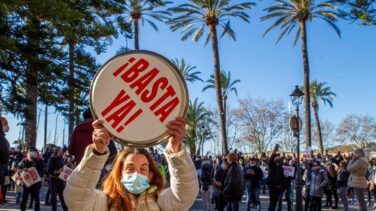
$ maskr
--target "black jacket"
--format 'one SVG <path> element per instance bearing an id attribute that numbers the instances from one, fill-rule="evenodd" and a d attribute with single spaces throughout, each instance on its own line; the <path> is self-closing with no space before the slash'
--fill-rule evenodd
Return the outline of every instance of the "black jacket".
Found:
<path id="1" fill-rule="evenodd" d="M 270 187 L 276 188 L 280 188 L 285 189 L 285 180 L 284 171 L 282 165 L 277 165 L 277 164 L 274 159 L 276 155 L 273 153 L 270 158 L 269 163 L 269 173 L 267 179 L 267 185 Z"/>
<path id="2" fill-rule="evenodd" d="M 38 173 L 40 177 L 43 177 L 44 173 L 44 161 L 41 159 L 37 159 L 29 160 L 25 158 L 20 162 L 18 166 L 19 170 L 22 170 L 28 168 L 35 167 L 38 172 Z M 41 186 L 41 181 L 29 187 L 30 188 L 40 188 Z M 26 187 L 25 185 L 24 188 Z"/>
<path id="3" fill-rule="evenodd" d="M 228 201 L 234 201 L 232 202 L 240 201 L 243 195 L 244 189 L 244 184 L 242 171 L 240 167 L 236 162 L 229 164 L 229 168 L 225 176 L 224 187 L 223 192 L 224 198 Z"/>
<path id="4" fill-rule="evenodd" d="M 246 186 L 248 187 L 255 188 L 259 188 L 260 186 L 260 181 L 261 181 L 263 177 L 263 173 L 260 167 L 256 166 L 258 165 L 252 166 L 249 163 L 245 165 L 243 169 L 243 173 L 245 181 Z M 249 174 L 250 171 L 253 171 L 254 173 L 253 175 Z"/>
<path id="5" fill-rule="evenodd" d="M 52 156 L 49 160 L 48 163 L 47 172 L 51 177 L 58 178 L 60 173 L 58 173 L 54 174 L 54 171 L 59 170 L 59 169 L 64 167 L 64 161 L 63 157 L 59 156 L 61 157 L 56 156 Z"/>
<path id="6" fill-rule="evenodd" d="M 212 184 L 214 176 L 214 170 L 212 165 L 208 162 L 204 162 L 202 165 L 201 170 L 201 182 L 208 183 L 210 185 Z"/>
<path id="7" fill-rule="evenodd" d="M 337 177 L 337 185 L 340 187 L 347 187 L 348 181 L 350 174 L 346 169 L 343 169 L 339 171 Z"/>
<path id="8" fill-rule="evenodd" d="M 1 133 L 0 131 L 0 165 L 8 165 L 10 152 L 9 151 L 9 143 L 5 137 L 4 133 Z M 1 126 L 1 122 L 0 124 Z"/>

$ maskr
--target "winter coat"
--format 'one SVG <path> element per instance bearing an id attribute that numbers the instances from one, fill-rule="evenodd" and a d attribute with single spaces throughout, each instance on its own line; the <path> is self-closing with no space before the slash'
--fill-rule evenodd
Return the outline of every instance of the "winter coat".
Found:
<path id="1" fill-rule="evenodd" d="M 274 159 L 276 155 L 274 154 L 272 154 L 269 161 L 269 171 L 267 179 L 267 185 L 270 187 L 276 188 L 280 188 L 284 189 L 285 183 L 284 179 L 285 181 L 284 171 L 282 165 L 277 165 L 277 164 Z"/>
<path id="2" fill-rule="evenodd" d="M 20 163 L 19 162 L 18 169 L 21 170 L 28 168 L 35 167 L 40 177 L 42 178 L 44 174 L 44 162 L 42 158 L 38 156 L 38 158 L 30 160 L 28 158 L 24 158 Z M 42 181 L 38 182 L 29 187 L 31 189 L 36 188 L 40 188 L 41 186 L 41 182 Z M 24 188 L 26 187 L 25 185 Z"/>
<path id="3" fill-rule="evenodd" d="M 168 162 L 171 175 L 171 184 L 170 188 L 163 189 L 157 193 L 157 199 L 151 197 L 147 195 L 146 200 L 149 207 L 145 206 L 145 197 L 140 197 L 136 198 L 131 195 L 133 211 L 156 210 L 168 211 L 173 210 L 186 211 L 191 207 L 198 193 L 198 180 L 194 165 L 188 153 L 183 149 L 176 153 L 171 153 L 166 149 L 164 152 L 166 159 Z M 68 179 L 64 193 L 64 200 L 71 211 L 115 211 L 115 207 L 108 208 L 108 200 L 106 195 L 103 191 L 95 189 L 103 167 L 109 155 L 109 151 L 104 155 L 97 155 L 93 153 L 91 147 L 87 147 L 82 162 L 76 168 Z M 151 191 L 149 187 L 147 194 Z"/>
<path id="4" fill-rule="evenodd" d="M 328 180 L 328 184 L 326 185 L 326 189 L 329 190 L 333 190 L 333 191 L 337 189 L 337 173 L 334 174 L 334 176 L 331 176 L 328 170 L 327 174 Z"/>
<path id="5" fill-rule="evenodd" d="M 0 165 L 8 165 L 10 152 L 9 151 L 9 147 L 10 147 L 9 143 L 5 137 L 5 135 L 4 133 L 0 133 Z M 0 124 L 1 126 L 1 122 Z"/>
<path id="6" fill-rule="evenodd" d="M 60 173 L 54 173 L 54 171 L 56 171 L 64 167 L 64 159 L 60 156 L 61 157 L 55 156 L 54 156 L 49 159 L 47 167 L 47 171 L 50 176 L 55 178 L 57 179 L 59 177 Z"/>
<path id="7" fill-rule="evenodd" d="M 328 181 L 327 175 L 324 169 L 320 167 L 314 167 L 312 168 L 311 177 L 311 182 L 309 191 L 309 195 L 311 196 L 318 197 L 322 197 L 323 195 L 323 190 L 326 185 L 327 185 Z"/>
<path id="8" fill-rule="evenodd" d="M 256 188 L 260 188 L 260 183 L 263 178 L 263 173 L 261 169 L 261 168 L 256 165 L 252 166 L 248 163 L 243 169 L 243 173 L 245 181 L 245 183 L 247 187 Z M 249 171 L 253 171 L 254 173 L 253 175 L 249 174 Z"/>
<path id="9" fill-rule="evenodd" d="M 72 133 L 68 150 L 70 154 L 75 156 L 76 162 L 76 163 L 80 163 L 84 155 L 86 147 L 91 144 L 93 143 L 92 140 L 92 135 L 94 130 L 92 125 L 93 121 L 92 119 L 87 119 L 76 127 Z M 112 140 L 111 140 L 109 144 L 108 148 L 110 152 L 110 155 L 107 161 L 107 164 L 112 162 L 117 153 L 116 147 Z"/>
<path id="10" fill-rule="evenodd" d="M 88 145 L 92 143 L 92 135 L 94 130 L 92 125 L 93 121 L 92 119 L 87 119 L 76 127 L 73 132 L 71 136 L 70 143 L 68 149 L 69 153 L 75 156 L 77 163 L 81 163 L 80 162 L 84 155 L 85 150 Z"/>
<path id="11" fill-rule="evenodd" d="M 223 185 L 225 178 L 225 170 L 220 167 L 218 168 L 216 169 L 218 170 L 216 170 L 214 178 L 216 182 L 220 182 L 221 184 L 220 186 L 216 185 L 215 184 L 215 188 L 221 191 L 223 191 Z"/>
<path id="12" fill-rule="evenodd" d="M 350 187 L 357 188 L 364 188 L 364 189 L 368 187 L 367 180 L 366 176 L 368 168 L 368 162 L 366 158 L 364 157 L 360 157 L 355 161 L 351 160 L 348 165 L 347 168 L 347 169 L 350 173 L 350 177 L 348 182 L 348 186 Z"/>
<path id="13" fill-rule="evenodd" d="M 226 200 L 229 201 L 234 202 L 241 201 L 244 191 L 244 183 L 242 171 L 240 166 L 235 162 L 234 162 L 229 165 L 229 166 L 228 170 L 225 176 L 223 194 Z"/>
<path id="14" fill-rule="evenodd" d="M 211 185 L 213 181 L 214 177 L 214 169 L 212 165 L 211 165 L 209 161 L 205 161 L 202 163 L 201 170 L 201 179 L 200 177 L 201 182 L 206 184 L 207 185 Z"/>
<path id="15" fill-rule="evenodd" d="M 338 187 L 347 187 L 348 181 L 350 174 L 346 169 L 342 169 L 338 172 L 337 179 L 337 183 Z"/>

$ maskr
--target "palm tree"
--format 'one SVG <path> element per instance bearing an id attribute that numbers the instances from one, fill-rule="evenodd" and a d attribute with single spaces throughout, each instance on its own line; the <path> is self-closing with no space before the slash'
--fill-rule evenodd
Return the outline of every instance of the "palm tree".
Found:
<path id="1" fill-rule="evenodd" d="M 231 0 L 189 0 L 189 1 L 176 7 L 170 8 L 170 11 L 180 15 L 167 22 L 171 25 L 171 30 L 174 31 L 181 29 L 183 34 L 181 40 L 185 40 L 192 36 L 194 41 L 198 41 L 203 35 L 206 29 L 208 30 L 205 45 L 211 40 L 212 47 L 214 68 L 214 75 L 216 87 L 217 102 L 220 119 L 222 142 L 222 152 L 227 153 L 228 149 L 224 109 L 223 110 L 222 95 L 220 77 L 220 65 L 218 43 L 217 27 L 224 29 L 220 36 L 228 35 L 230 39 L 236 40 L 235 33 L 231 27 L 230 18 L 239 18 L 246 22 L 249 22 L 249 16 L 244 11 L 251 8 L 256 4 L 248 2 L 230 5 Z"/>
<path id="2" fill-rule="evenodd" d="M 181 59 L 180 61 L 176 58 L 170 61 L 177 67 L 179 71 L 182 75 L 185 80 L 190 82 L 192 83 L 197 80 L 203 82 L 203 81 L 198 75 L 202 73 L 199 71 L 193 71 L 197 68 L 196 66 L 192 66 L 186 63 L 184 59 Z"/>
<path id="3" fill-rule="evenodd" d="M 186 119 L 187 125 L 186 136 L 184 137 L 184 141 L 188 146 L 190 150 L 191 154 L 197 153 L 196 152 L 196 143 L 199 137 L 197 136 L 201 135 L 200 130 L 207 125 L 207 121 L 210 120 L 211 112 L 210 112 L 204 107 L 203 102 L 198 102 L 198 99 L 196 98 L 193 103 L 191 100 L 189 103 L 187 115 Z M 203 139 L 202 136 L 201 139 Z"/>
<path id="4" fill-rule="evenodd" d="M 336 94 L 332 92 L 330 87 L 326 86 L 326 82 L 319 83 L 315 80 L 311 82 L 310 86 L 310 90 L 312 103 L 312 107 L 314 111 L 314 116 L 315 118 L 318 137 L 318 141 L 320 150 L 322 155 L 324 152 L 323 142 L 322 138 L 321 129 L 318 113 L 319 106 L 318 101 L 318 100 L 322 102 L 325 106 L 326 102 L 331 107 L 333 107 L 332 101 Z"/>
<path id="5" fill-rule="evenodd" d="M 129 22 L 133 23 L 134 37 L 134 45 L 135 49 L 139 49 L 139 23 L 141 22 L 142 26 L 146 21 L 154 30 L 158 31 L 157 25 L 152 21 L 148 19 L 148 17 L 162 22 L 167 19 L 170 14 L 168 11 L 160 10 L 156 10 L 159 8 L 171 3 L 171 2 L 160 0 L 128 0 L 130 1 L 124 4 L 124 11 L 127 16 L 129 16 Z"/>
<path id="6" fill-rule="evenodd" d="M 229 72 L 226 73 L 223 69 L 220 74 L 221 86 L 223 107 L 223 111 L 226 115 L 227 113 L 227 99 L 230 92 L 234 92 L 237 97 L 237 90 L 235 86 L 238 82 L 239 84 L 241 80 L 237 79 L 233 81 L 231 79 L 231 73 Z M 215 87 L 215 80 L 213 75 L 212 75 L 209 77 L 211 78 L 206 81 L 208 84 L 207 86 L 203 88 L 203 91 L 206 91 L 208 89 L 214 89 Z M 226 118 L 225 121 L 226 123 Z"/>
<path id="7" fill-rule="evenodd" d="M 317 4 L 316 5 L 314 0 L 276 0 L 277 3 L 265 9 L 269 13 L 261 18 L 262 21 L 272 19 L 278 19 L 265 31 L 264 36 L 270 31 L 278 26 L 282 30 L 277 40 L 277 43 L 285 36 L 290 34 L 293 29 L 298 28 L 295 35 L 294 46 L 301 36 L 303 61 L 304 69 L 304 94 L 305 109 L 306 139 L 306 145 L 311 147 L 311 120 L 309 82 L 309 65 L 307 43 L 307 21 L 311 22 L 315 18 L 319 18 L 323 20 L 331 26 L 335 30 L 339 37 L 341 36 L 340 29 L 335 24 L 337 17 L 336 11 L 337 7 L 332 4 L 332 1 L 328 1 Z"/>

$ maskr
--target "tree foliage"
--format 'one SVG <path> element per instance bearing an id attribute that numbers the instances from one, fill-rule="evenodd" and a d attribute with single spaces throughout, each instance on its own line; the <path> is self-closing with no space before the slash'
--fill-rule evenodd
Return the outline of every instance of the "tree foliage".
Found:
<path id="1" fill-rule="evenodd" d="M 259 153 L 266 152 L 266 151 L 271 143 L 279 139 L 283 131 L 285 119 L 287 118 L 287 114 L 282 102 L 273 100 L 268 101 L 266 100 L 253 100 L 250 98 L 239 100 L 239 107 L 237 110 L 237 116 L 243 131 L 246 141 L 256 146 Z"/>
<path id="2" fill-rule="evenodd" d="M 335 0 L 338 4 L 342 6 L 342 8 L 339 13 L 341 17 L 352 22 L 359 22 L 361 25 L 372 26 L 376 25 L 376 0 Z"/>
<path id="3" fill-rule="evenodd" d="M 376 120 L 373 116 L 367 115 L 360 115 L 352 114 L 345 117 L 338 126 L 337 131 L 337 136 L 340 141 L 349 143 L 354 144 L 358 147 L 362 148 L 367 147 L 369 143 L 376 141 Z"/>

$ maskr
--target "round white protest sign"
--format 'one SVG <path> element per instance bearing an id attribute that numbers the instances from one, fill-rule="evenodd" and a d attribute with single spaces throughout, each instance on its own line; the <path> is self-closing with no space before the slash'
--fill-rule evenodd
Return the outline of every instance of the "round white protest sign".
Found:
<path id="1" fill-rule="evenodd" d="M 96 74 L 92 83 L 90 93 L 90 106 L 94 117 L 104 121 L 103 125 L 108 131 L 120 143 L 125 145 L 146 146 L 151 146 L 164 142 L 168 137 L 166 125 L 177 117 L 185 117 L 187 111 L 188 99 L 188 94 L 186 85 L 184 79 L 174 65 L 167 59 L 160 55 L 153 52 L 141 50 L 133 50 L 114 57 L 104 64 Z"/>

